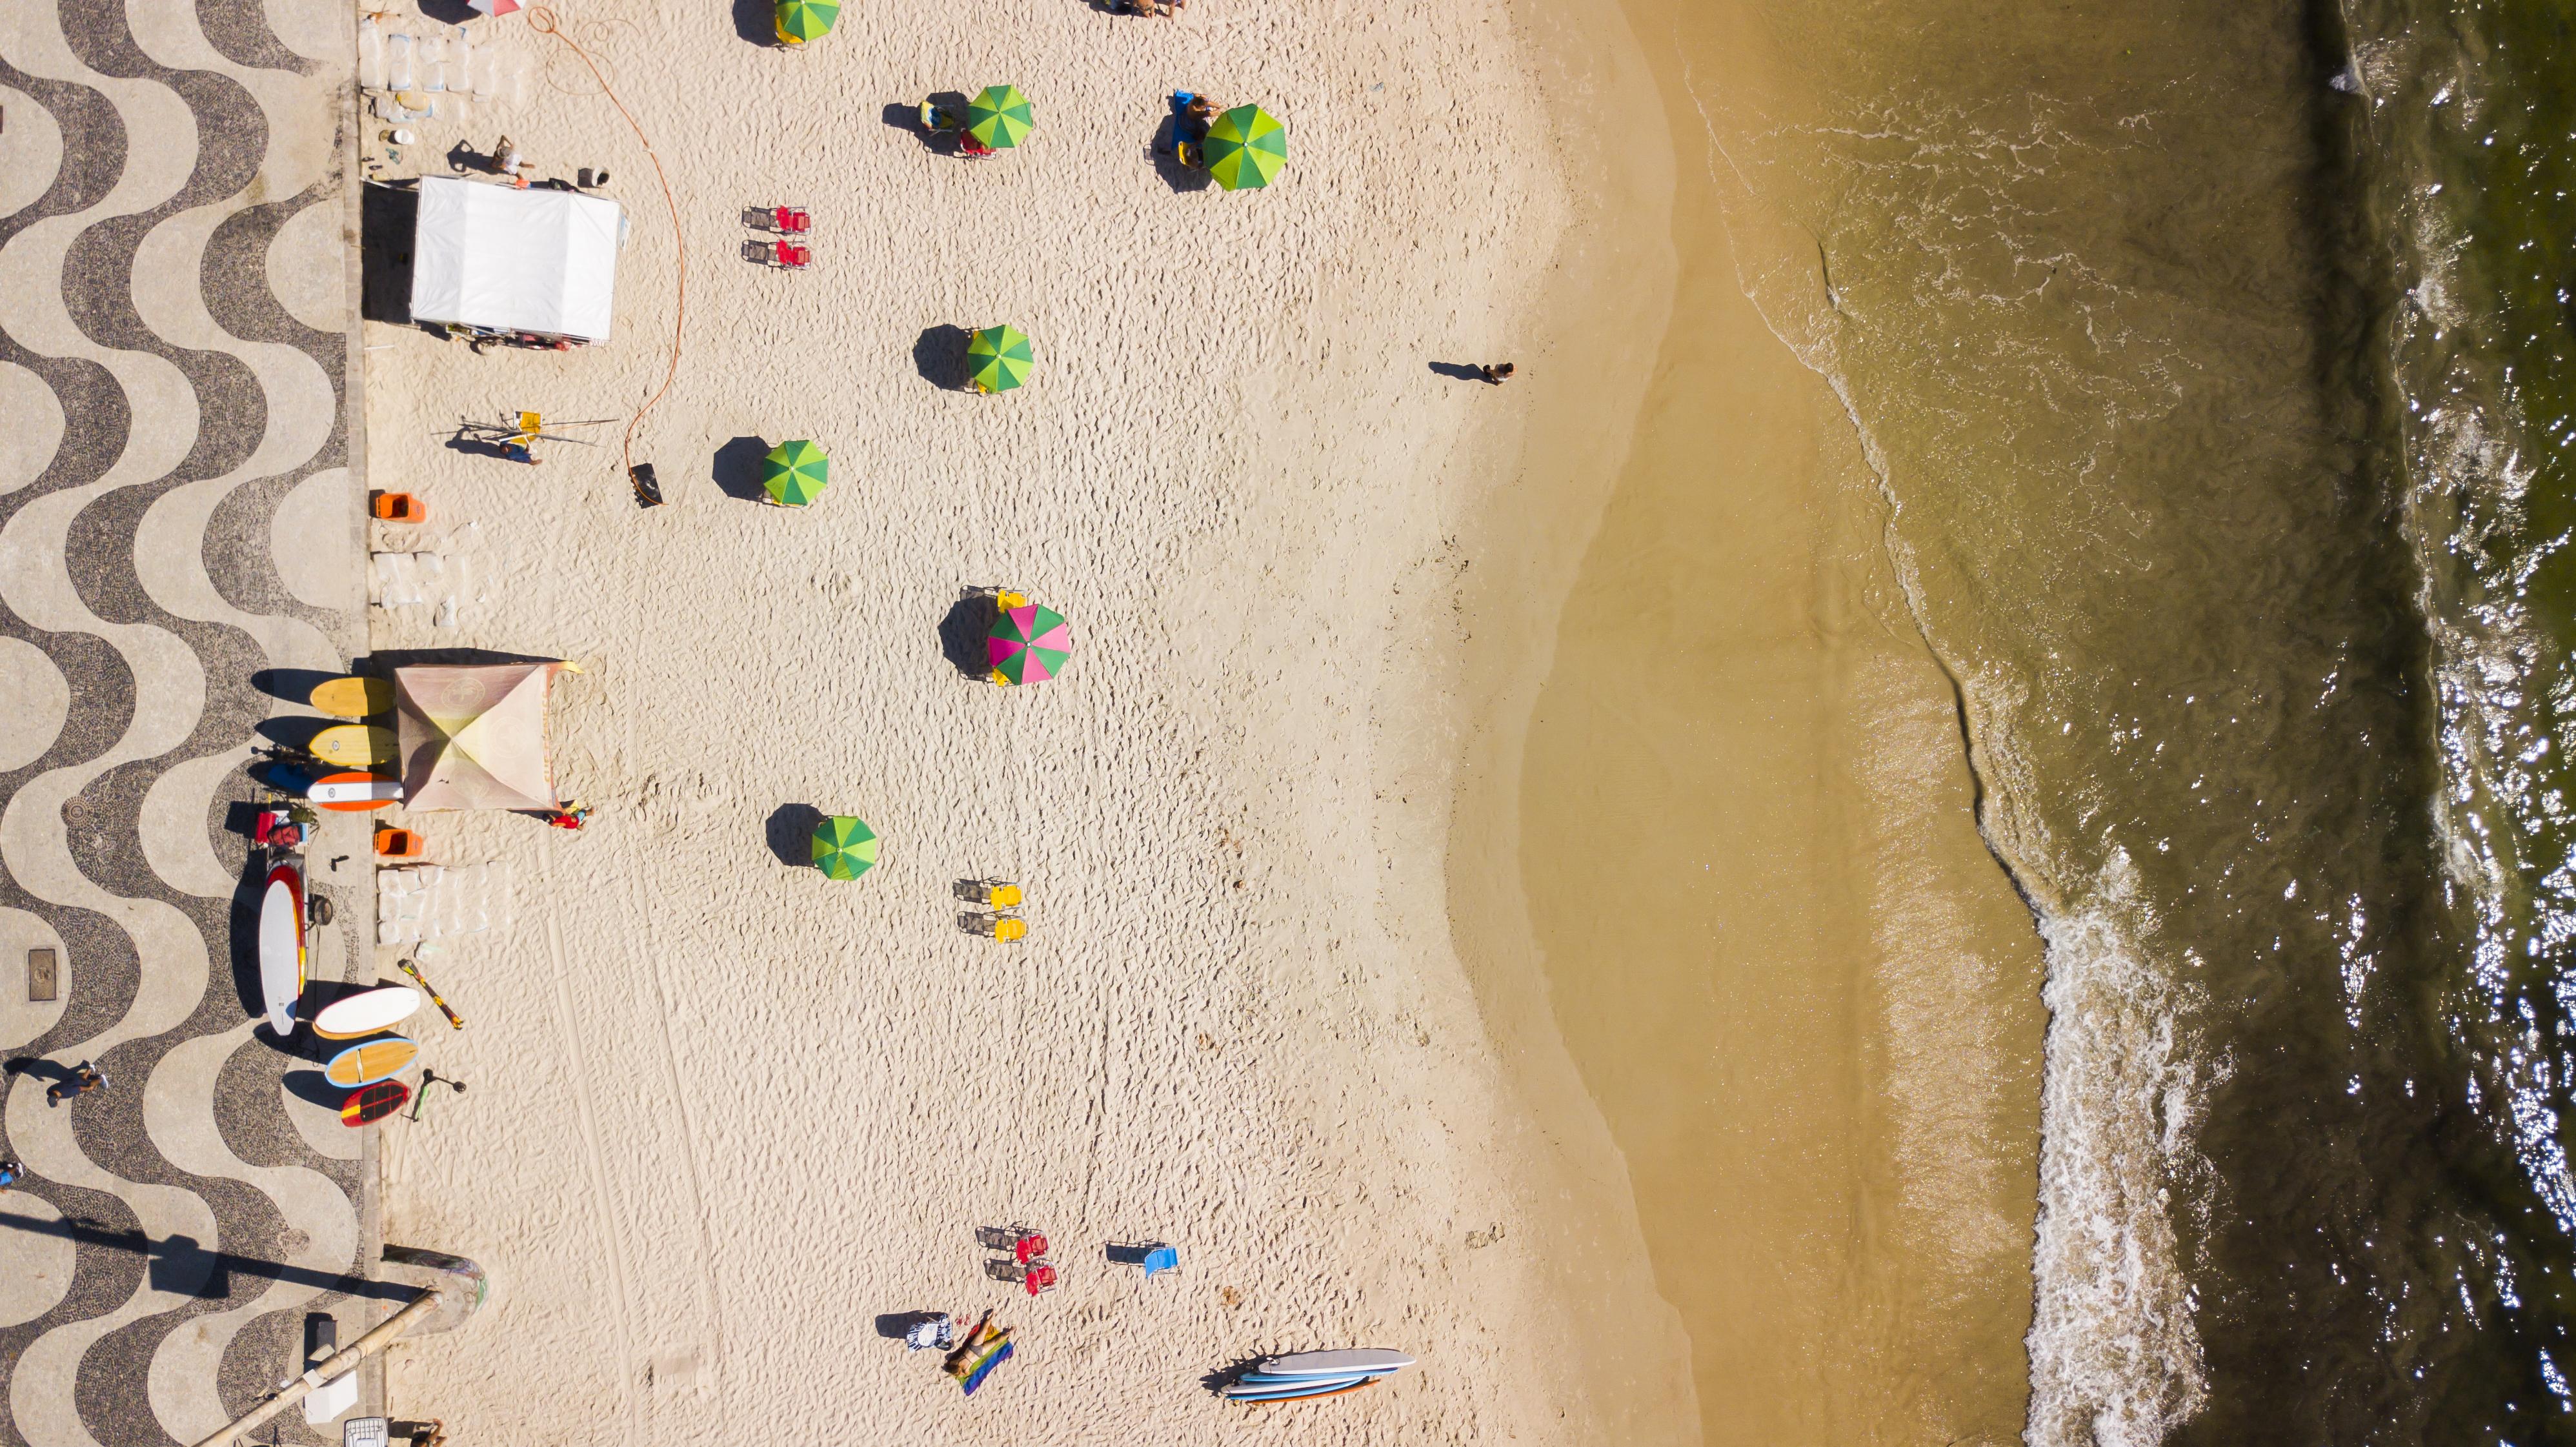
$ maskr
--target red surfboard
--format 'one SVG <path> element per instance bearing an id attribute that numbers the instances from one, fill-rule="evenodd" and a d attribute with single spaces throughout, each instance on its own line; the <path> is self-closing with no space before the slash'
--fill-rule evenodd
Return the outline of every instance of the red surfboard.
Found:
<path id="1" fill-rule="evenodd" d="M 410 1095 L 410 1086 L 398 1080 L 384 1080 L 362 1087 L 348 1095 L 339 1112 L 345 1126 L 356 1127 L 371 1123 L 397 1111 L 406 1103 Z"/>

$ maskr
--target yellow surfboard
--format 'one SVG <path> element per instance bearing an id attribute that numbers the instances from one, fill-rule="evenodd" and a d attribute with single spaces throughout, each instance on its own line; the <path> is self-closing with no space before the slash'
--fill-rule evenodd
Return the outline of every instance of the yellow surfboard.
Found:
<path id="1" fill-rule="evenodd" d="M 344 724 L 322 729 L 308 745 L 309 752 L 325 762 L 345 769 L 367 769 L 393 760 L 397 745 L 394 731 L 382 727 L 358 724 Z"/>
<path id="2" fill-rule="evenodd" d="M 347 1090 L 391 1077 L 409 1064 L 418 1053 L 416 1042 L 396 1035 L 348 1047 L 332 1057 L 323 1073 L 331 1084 Z"/>
<path id="3" fill-rule="evenodd" d="M 390 712 L 394 702 L 392 681 L 380 678 L 351 676 L 327 680 L 314 688 L 310 696 L 310 705 L 321 713 L 344 718 L 361 718 Z"/>

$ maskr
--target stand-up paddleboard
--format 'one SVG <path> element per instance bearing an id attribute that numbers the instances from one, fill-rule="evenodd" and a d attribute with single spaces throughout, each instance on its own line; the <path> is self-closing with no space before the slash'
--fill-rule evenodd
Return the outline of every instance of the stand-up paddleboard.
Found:
<path id="1" fill-rule="evenodd" d="M 1273 1377 L 1345 1376 L 1387 1372 L 1413 1365 L 1416 1359 L 1401 1352 L 1384 1349 L 1348 1349 L 1288 1354 L 1267 1358 L 1256 1364 L 1253 1371 Z"/>
<path id="2" fill-rule="evenodd" d="M 347 1047 L 332 1057 L 324 1068 L 325 1079 L 331 1084 L 343 1088 L 356 1088 L 387 1079 L 411 1063 L 418 1051 L 416 1043 L 404 1037 L 390 1036 Z"/>
<path id="3" fill-rule="evenodd" d="M 398 1111 L 408 1100 L 411 1092 L 408 1085 L 400 1081 L 386 1080 L 362 1087 L 352 1093 L 341 1106 L 340 1115 L 344 1126 L 357 1127 L 374 1122 Z"/>
<path id="4" fill-rule="evenodd" d="M 336 717 L 361 718 L 390 712 L 394 705 L 394 690 L 390 679 L 351 676 L 330 679 L 315 687 L 310 696 L 310 706 L 320 713 Z"/>
<path id="5" fill-rule="evenodd" d="M 320 807 L 341 811 L 358 812 L 383 808 L 402 799 L 403 791 L 400 781 L 360 772 L 341 772 L 327 775 L 307 786 L 308 800 Z"/>
<path id="6" fill-rule="evenodd" d="M 354 1039 L 376 1034 L 402 1022 L 418 1009 L 419 993 L 409 987 L 394 985 L 367 989 L 336 1000 L 316 1013 L 311 1022 L 314 1033 L 324 1039 Z"/>
<path id="7" fill-rule="evenodd" d="M 352 723 L 323 728 L 309 742 L 306 750 L 316 758 L 345 769 L 366 769 L 393 761 L 396 750 L 396 736 L 392 730 L 378 726 Z"/>
<path id="8" fill-rule="evenodd" d="M 1250 1403 L 1316 1400 L 1362 1390 L 1378 1383 L 1383 1377 L 1367 1377 L 1354 1382 L 1347 1382 L 1340 1379 L 1318 1379 L 1323 1385 L 1307 1388 L 1284 1388 L 1267 1391 L 1244 1391 L 1229 1388 L 1225 1394 L 1226 1399 L 1233 1402 Z"/>
<path id="9" fill-rule="evenodd" d="M 271 1028 L 282 1038 L 293 1034 L 297 1005 L 305 980 L 305 891 L 302 873 L 293 863 L 278 862 L 268 872 L 262 898 L 258 929 L 258 957 L 263 1009 Z"/>

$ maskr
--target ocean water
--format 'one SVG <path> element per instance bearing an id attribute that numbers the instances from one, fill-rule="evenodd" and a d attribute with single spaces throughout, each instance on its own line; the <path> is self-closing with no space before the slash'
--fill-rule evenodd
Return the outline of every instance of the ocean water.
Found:
<path id="1" fill-rule="evenodd" d="M 2576 558 L 2576 270 L 2576 7 L 2525 0 L 2025 5 L 1782 2 L 1640 38 L 1679 47 L 1703 132 L 1682 147 L 1725 195 L 1741 281 L 1779 337 L 1835 389 L 1870 461 L 1910 618 L 1956 685 L 1986 839 L 2030 904 L 2047 953 L 2047 1027 L 2026 1440 L 2033 1444 L 2575 1442 L 2576 1188 L 2565 1145 L 2576 1075 Z"/>

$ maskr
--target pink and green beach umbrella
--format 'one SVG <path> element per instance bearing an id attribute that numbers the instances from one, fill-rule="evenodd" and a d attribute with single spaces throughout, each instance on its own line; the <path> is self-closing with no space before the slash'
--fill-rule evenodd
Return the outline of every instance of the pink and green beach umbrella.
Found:
<path id="1" fill-rule="evenodd" d="M 1046 681 L 1060 672 L 1070 653 L 1070 641 L 1064 617 L 1044 607 L 1029 605 L 1003 611 L 988 633 L 988 656 L 996 682 L 1013 685 Z"/>

